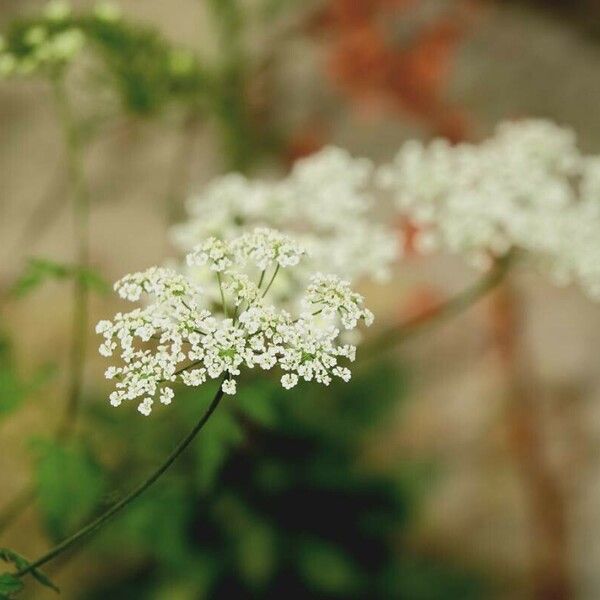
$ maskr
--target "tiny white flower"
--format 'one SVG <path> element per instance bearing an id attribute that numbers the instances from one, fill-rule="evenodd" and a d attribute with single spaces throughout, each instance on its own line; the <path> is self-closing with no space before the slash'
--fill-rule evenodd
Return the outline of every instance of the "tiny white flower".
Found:
<path id="1" fill-rule="evenodd" d="M 281 382 L 282 386 L 286 389 L 290 389 L 297 385 L 298 381 L 298 376 L 294 373 L 287 373 L 281 377 Z"/>
<path id="2" fill-rule="evenodd" d="M 364 298 L 359 294 L 351 290 L 349 282 L 340 279 L 333 275 L 326 275 L 322 273 L 317 273 L 311 277 L 304 301 L 312 310 L 316 310 L 318 314 L 322 312 L 326 315 L 338 314 L 345 329 L 355 329 L 359 320 L 363 320 L 368 327 L 373 323 L 373 314 L 363 306 Z"/>
<path id="3" fill-rule="evenodd" d="M 227 379 L 229 380 L 224 381 L 222 385 L 222 389 L 225 394 L 231 395 L 235 395 L 236 393 L 236 381 L 232 379 Z"/>
<path id="4" fill-rule="evenodd" d="M 151 398 L 145 398 L 138 406 L 138 410 L 141 414 L 145 416 L 149 416 L 150 415 L 152 411 L 153 401 Z"/>
<path id="5" fill-rule="evenodd" d="M 165 405 L 170 405 L 174 396 L 174 392 L 172 388 L 168 387 L 165 387 L 161 390 L 160 395 L 160 402 Z"/>

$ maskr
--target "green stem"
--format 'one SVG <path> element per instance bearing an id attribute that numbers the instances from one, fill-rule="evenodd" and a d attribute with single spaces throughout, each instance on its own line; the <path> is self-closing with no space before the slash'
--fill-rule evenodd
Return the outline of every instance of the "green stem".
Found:
<path id="1" fill-rule="evenodd" d="M 228 316 L 227 306 L 225 301 L 225 297 L 222 285 L 222 280 L 221 275 L 219 271 L 217 271 L 217 278 L 219 286 L 220 294 L 222 303 L 222 307 L 225 318 L 229 317 Z"/>
<path id="2" fill-rule="evenodd" d="M 396 345 L 434 326 L 445 322 L 466 310 L 491 291 L 503 280 L 510 266 L 515 261 L 512 253 L 496 261 L 492 269 L 482 278 L 474 284 L 425 314 L 417 316 L 394 327 L 388 329 L 368 341 L 360 347 L 362 354 L 366 357 L 371 358 L 390 349 Z"/>
<path id="3" fill-rule="evenodd" d="M 82 156 L 82 144 L 79 130 L 68 97 L 63 76 L 59 74 L 52 80 L 56 108 L 65 141 L 68 173 L 73 195 L 73 211 L 76 263 L 80 274 L 89 267 L 89 192 L 86 184 Z M 87 337 L 89 292 L 84 278 L 80 276 L 74 280 L 73 300 L 72 335 L 69 356 L 69 376 L 66 409 L 57 433 L 60 440 L 69 437 L 74 426 L 79 409 L 86 355 L 86 341 Z"/>
<path id="4" fill-rule="evenodd" d="M 264 291 L 262 295 L 262 298 L 264 298 L 268 292 L 272 285 L 279 271 L 280 267 L 279 263 L 277 263 L 277 265 L 271 278 Z"/>
<path id="5" fill-rule="evenodd" d="M 197 139 L 201 122 L 197 110 L 191 110 L 189 114 L 184 121 L 181 130 L 181 140 L 176 150 L 168 176 L 167 190 L 165 194 L 165 217 L 168 227 L 180 218 L 182 199 L 188 190 L 194 155 L 194 145 Z"/>
<path id="6" fill-rule="evenodd" d="M 41 557 L 15 573 L 16 576 L 21 577 L 51 561 L 76 543 L 90 535 L 100 528 L 141 495 L 161 477 L 192 442 L 210 418 L 218 406 L 223 396 L 222 385 L 220 385 L 208 408 L 187 436 L 181 440 L 164 462 L 142 483 L 121 500 L 89 524 L 56 546 Z"/>
<path id="7" fill-rule="evenodd" d="M 253 123 L 246 87 L 248 82 L 247 61 L 247 52 L 243 42 L 245 26 L 245 19 L 240 0 L 209 0 L 207 4 L 213 19 L 218 41 L 220 61 L 215 65 L 216 75 L 216 84 L 212 96 L 212 113 L 220 129 L 221 139 L 230 169 L 245 173 L 256 160 L 259 148 L 256 129 Z"/>
<path id="8" fill-rule="evenodd" d="M 263 269 L 261 272 L 259 280 L 257 287 L 260 290 L 264 280 L 266 272 L 267 271 Z"/>

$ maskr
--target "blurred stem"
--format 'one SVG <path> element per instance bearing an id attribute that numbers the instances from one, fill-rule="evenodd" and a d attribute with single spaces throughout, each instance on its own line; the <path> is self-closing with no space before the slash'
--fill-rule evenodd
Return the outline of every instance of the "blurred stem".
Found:
<path id="1" fill-rule="evenodd" d="M 247 99 L 247 62 L 242 42 L 242 36 L 244 24 L 244 17 L 238 0 L 209 0 L 208 5 L 213 17 L 219 38 L 219 48 L 221 60 L 217 67 L 217 84 L 214 91 L 213 110 L 220 128 L 224 146 L 228 159 L 228 167 L 233 170 L 246 171 L 256 157 L 257 148 L 256 139 L 251 122 L 249 107 Z"/>
<path id="2" fill-rule="evenodd" d="M 194 108 L 184 121 L 181 130 L 181 140 L 175 152 L 168 177 L 167 190 L 165 196 L 165 215 L 168 226 L 172 225 L 180 217 L 181 203 L 183 197 L 188 191 L 192 163 L 194 156 L 194 147 L 200 128 L 201 121 L 198 111 Z"/>
<path id="3" fill-rule="evenodd" d="M 126 496 L 93 521 L 59 544 L 31 564 L 15 573 L 16 576 L 21 577 L 53 560 L 75 544 L 86 538 L 99 529 L 140 496 L 158 480 L 187 448 L 202 429 L 218 406 L 223 396 L 222 384 L 218 389 L 213 399 L 205 412 L 187 436 L 183 438 L 166 459 L 149 477 Z"/>
<path id="4" fill-rule="evenodd" d="M 532 376 L 533 371 L 520 341 L 522 326 L 521 301 L 517 291 L 507 279 L 493 296 L 492 313 L 493 321 L 492 336 L 506 380 L 507 389 L 504 415 L 508 436 L 508 447 L 518 473 L 530 512 L 533 596 L 537 600 L 567 600 L 573 597 L 569 563 L 569 548 L 567 514 L 567 499 L 558 476 L 549 460 L 544 441 L 542 416 L 536 398 L 537 394 Z"/>
<path id="5" fill-rule="evenodd" d="M 89 267 L 89 192 L 85 180 L 80 132 L 68 96 L 63 75 L 59 74 L 52 79 L 57 113 L 64 137 L 66 152 L 68 174 L 73 196 L 73 215 L 76 261 L 77 266 L 83 271 Z M 71 344 L 69 355 L 69 376 L 66 408 L 57 433 L 61 440 L 71 435 L 79 410 L 85 360 L 88 318 L 89 291 L 84 278 L 78 276 L 73 283 L 73 306 Z"/>
<path id="6" fill-rule="evenodd" d="M 442 324 L 465 311 L 493 290 L 503 281 L 516 258 L 514 253 L 510 253 L 497 260 L 491 270 L 473 285 L 465 289 L 433 309 L 388 329 L 368 340 L 360 346 L 361 352 L 365 358 L 373 358 L 414 336 L 434 327 Z"/>
<path id="7" fill-rule="evenodd" d="M 73 216 L 75 247 L 75 262 L 81 273 L 89 266 L 89 192 L 85 180 L 80 132 L 67 95 L 63 73 L 58 73 L 51 79 L 57 115 L 65 142 L 68 177 L 73 197 Z M 83 277 L 76 277 L 73 282 L 73 304 L 66 404 L 63 414 L 56 431 L 56 438 L 63 441 L 72 435 L 79 410 L 84 368 L 86 356 L 89 293 L 87 285 Z M 5 506 L 0 515 L 0 533 L 35 499 L 35 489 L 29 488 L 19 494 Z"/>

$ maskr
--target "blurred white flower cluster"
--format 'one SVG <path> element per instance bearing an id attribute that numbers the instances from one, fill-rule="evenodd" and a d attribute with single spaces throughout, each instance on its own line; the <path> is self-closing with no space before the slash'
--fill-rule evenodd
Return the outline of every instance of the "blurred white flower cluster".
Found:
<path id="1" fill-rule="evenodd" d="M 307 255 L 301 267 L 292 274 L 296 283 L 303 286 L 312 272 L 319 271 L 331 272 L 352 281 L 365 277 L 384 279 L 389 275 L 390 266 L 398 256 L 400 249 L 398 234 L 374 216 L 374 200 L 370 188 L 374 168 L 369 160 L 352 158 L 344 149 L 328 147 L 310 157 L 297 162 L 288 177 L 277 181 L 250 180 L 240 174 L 229 174 L 215 181 L 200 195 L 188 201 L 189 221 L 174 228 L 172 237 L 176 245 L 186 251 L 210 236 L 231 239 L 255 226 L 272 227 L 289 235 L 305 247 Z M 279 289 L 282 295 L 293 292 L 288 281 L 282 278 Z"/>
<path id="2" fill-rule="evenodd" d="M 72 9 L 69 3 L 63 0 L 51 0 L 44 9 L 41 17 L 30 21 L 24 21 L 13 31 L 10 41 L 0 37 L 0 77 L 26 76 L 41 72 L 51 75 L 75 59 L 86 44 L 86 35 L 73 17 Z M 94 17 L 99 20 L 109 21 L 119 19 L 120 10 L 111 2 L 101 2 L 94 8 Z"/>
<path id="3" fill-rule="evenodd" d="M 461 253 L 476 265 L 486 266 L 514 248 L 542 267 L 557 284 L 576 282 L 592 297 L 600 299 L 600 156 L 587 156 L 578 151 L 573 131 L 540 119 L 501 123 L 493 136 L 480 144 L 461 144 L 453 146 L 441 139 L 428 144 L 412 140 L 402 147 L 392 164 L 381 167 L 377 174 L 378 185 L 393 192 L 399 211 L 419 226 L 415 244 L 420 252 L 430 252 L 438 249 Z"/>
<path id="4" fill-rule="evenodd" d="M 355 346 L 339 343 L 340 327 L 351 331 L 362 321 L 370 326 L 374 315 L 364 307 L 362 297 L 350 289 L 349 283 L 334 276 L 315 273 L 301 301 L 303 308 L 296 317 L 265 300 L 280 269 L 297 266 L 305 252 L 298 242 L 274 230 L 258 228 L 230 241 L 211 237 L 188 255 L 188 262 L 211 273 L 220 291 L 221 303 L 208 308 L 201 288 L 184 274 L 168 268 L 153 267 L 144 272 L 128 275 L 114 285 L 121 298 L 134 302 L 146 297 L 147 305 L 124 314 L 118 313 L 112 321 L 101 321 L 95 330 L 105 338 L 99 350 L 106 357 L 118 352 L 123 364 L 107 368 L 106 378 L 116 380 L 116 390 L 110 394 L 110 403 L 117 407 L 124 401 L 139 400 L 138 410 L 145 415 L 150 415 L 156 396 L 162 404 L 170 404 L 174 396 L 172 384 L 179 381 L 188 386 L 200 386 L 209 379 L 225 378 L 221 389 L 228 394 L 236 394 L 236 380 L 243 367 L 268 370 L 278 366 L 283 373 L 281 381 L 284 388 L 292 388 L 301 379 L 328 385 L 334 376 L 348 382 L 351 372 L 340 361 L 354 361 Z"/>

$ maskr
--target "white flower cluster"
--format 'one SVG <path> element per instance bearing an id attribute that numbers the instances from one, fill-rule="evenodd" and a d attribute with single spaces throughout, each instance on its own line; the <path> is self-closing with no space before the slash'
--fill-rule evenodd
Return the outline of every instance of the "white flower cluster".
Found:
<path id="1" fill-rule="evenodd" d="M 355 329 L 360 319 L 370 326 L 374 316 L 363 306 L 363 298 L 351 290 L 348 283 L 330 275 L 317 274 L 313 277 L 303 300 L 304 310 L 295 318 L 288 312 L 266 302 L 265 298 L 280 268 L 296 266 L 304 252 L 297 242 L 276 231 L 260 228 L 228 242 L 215 238 L 209 239 L 187 257 L 192 265 L 201 265 L 216 278 L 222 302 L 209 311 L 202 290 L 187 276 L 171 269 L 154 267 L 144 272 L 128 275 L 114 285 L 121 298 L 135 302 L 147 296 L 147 305 L 127 313 L 118 313 L 113 320 L 99 322 L 95 330 L 105 338 L 99 352 L 105 356 L 120 353 L 123 365 L 108 367 L 105 377 L 116 380 L 116 389 L 110 395 L 111 405 L 118 406 L 124 401 L 137 400 L 140 413 L 150 415 L 156 396 L 162 404 L 170 404 L 174 395 L 172 385 L 179 381 L 188 386 L 200 386 L 209 379 L 223 378 L 222 389 L 227 394 L 236 394 L 236 380 L 243 367 L 268 370 L 277 366 L 284 372 L 281 381 L 284 388 L 291 388 L 301 379 L 328 385 L 334 376 L 348 382 L 351 373 L 339 360 L 354 361 L 356 347 L 339 343 L 340 329 L 335 325 L 340 319 L 346 329 Z"/>
<path id="2" fill-rule="evenodd" d="M 318 273 L 311 278 L 304 301 L 313 310 L 317 310 L 316 314 L 322 313 L 326 316 L 340 315 L 343 326 L 347 329 L 354 329 L 362 319 L 368 327 L 372 324 L 374 317 L 372 313 L 364 307 L 364 298 L 359 294 L 351 290 L 349 282 L 341 280 L 336 276 Z"/>
<path id="3" fill-rule="evenodd" d="M 238 174 L 229 174 L 212 183 L 204 193 L 188 201 L 189 221 L 173 229 L 173 239 L 181 249 L 188 251 L 202 240 L 212 236 L 224 239 L 233 239 L 250 228 L 258 226 L 272 227 L 295 239 L 306 248 L 307 256 L 300 269 L 295 271 L 295 281 L 303 286 L 314 271 L 331 272 L 352 281 L 365 277 L 384 279 L 389 273 L 390 266 L 398 256 L 400 248 L 398 234 L 376 219 L 374 201 L 369 185 L 372 179 L 373 167 L 369 160 L 352 158 L 344 149 L 328 147 L 310 157 L 297 162 L 288 177 L 275 182 L 250 180 Z"/>
<path id="4" fill-rule="evenodd" d="M 494 136 L 480 144 L 461 144 L 454 146 L 443 140 L 437 140 L 427 145 L 414 141 L 406 143 L 398 153 L 393 164 L 380 168 L 377 177 L 380 186 L 394 193 L 398 209 L 418 225 L 417 248 L 424 252 L 440 248 L 465 254 L 474 264 L 488 265 L 492 258 L 502 256 L 512 249 L 517 249 L 543 267 L 555 281 L 561 283 L 578 282 L 590 296 L 600 299 L 600 157 L 585 156 L 577 149 L 575 134 L 542 119 L 499 124 Z"/>
<path id="5" fill-rule="evenodd" d="M 273 229 L 263 227 L 254 229 L 251 233 L 247 233 L 228 243 L 213 236 L 197 247 L 187 256 L 186 261 L 189 266 L 209 265 L 211 270 L 218 272 L 224 271 L 232 265 L 235 261 L 242 262 L 252 261 L 261 271 L 265 271 L 272 264 L 281 267 L 296 266 L 305 252 L 302 246 L 291 238 Z"/>

